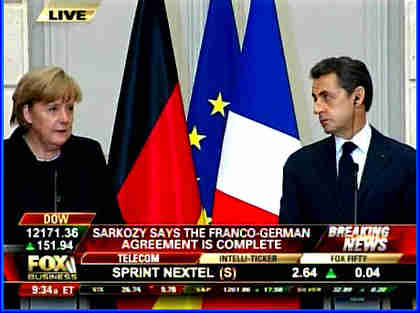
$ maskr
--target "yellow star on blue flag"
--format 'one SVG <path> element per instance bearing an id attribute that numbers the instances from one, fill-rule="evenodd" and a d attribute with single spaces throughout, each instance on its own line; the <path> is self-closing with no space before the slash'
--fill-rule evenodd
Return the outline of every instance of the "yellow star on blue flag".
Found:
<path id="1" fill-rule="evenodd" d="M 208 223 L 212 214 L 214 197 L 226 122 L 233 101 L 231 101 L 236 84 L 236 76 L 239 68 L 240 58 L 240 49 L 233 9 L 231 1 L 210 0 L 206 23 L 190 102 L 187 123 L 191 146 L 195 146 L 191 150 L 194 163 L 196 176 L 201 178 L 197 181 L 200 192 L 200 197 L 203 210 L 200 223 Z M 204 134 L 206 135 L 205 140 L 200 142 Z M 219 113 L 222 118 L 218 118 Z"/>
<path id="2" fill-rule="evenodd" d="M 224 108 L 231 103 L 223 101 L 221 92 L 219 92 L 217 99 L 209 99 L 208 101 L 213 105 L 213 109 L 210 115 L 215 115 L 213 114 L 219 113 L 224 117 L 225 115 Z"/>
<path id="3" fill-rule="evenodd" d="M 195 126 L 194 125 L 193 129 L 189 135 L 190 145 L 193 146 L 194 146 L 200 150 L 201 150 L 201 148 L 200 141 L 207 137 L 204 135 L 200 135 L 197 130 L 197 127 Z"/>

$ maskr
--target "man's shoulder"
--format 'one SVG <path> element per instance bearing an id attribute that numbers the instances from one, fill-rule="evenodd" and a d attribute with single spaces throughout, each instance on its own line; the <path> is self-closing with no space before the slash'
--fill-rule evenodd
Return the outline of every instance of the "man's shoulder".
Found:
<path id="1" fill-rule="evenodd" d="M 386 148 L 388 150 L 392 153 L 393 156 L 399 156 L 410 159 L 416 159 L 416 150 L 412 147 L 406 144 L 400 142 L 394 139 L 381 134 L 381 133 L 376 130 L 373 129 L 373 138 L 381 144 L 383 144 Z"/>
<path id="2" fill-rule="evenodd" d="M 289 160 L 291 162 L 301 161 L 310 159 L 314 157 L 314 156 L 318 156 L 319 153 L 325 153 L 326 149 L 332 145 L 334 144 L 334 140 L 331 136 L 326 138 L 305 146 L 301 148 L 292 154 L 290 155 Z"/>

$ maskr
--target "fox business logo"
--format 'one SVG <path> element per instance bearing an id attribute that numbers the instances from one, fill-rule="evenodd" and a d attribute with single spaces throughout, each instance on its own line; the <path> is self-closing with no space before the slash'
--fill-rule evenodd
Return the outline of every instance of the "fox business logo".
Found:
<path id="1" fill-rule="evenodd" d="M 73 256 L 65 255 L 28 255 L 28 280 L 44 281 L 45 280 L 77 280 L 77 276 L 75 260 Z"/>
<path id="2" fill-rule="evenodd" d="M 96 14 L 98 8 L 102 0 L 49 0 L 45 5 L 38 18 L 36 22 L 70 22 L 83 23 L 90 22 Z"/>

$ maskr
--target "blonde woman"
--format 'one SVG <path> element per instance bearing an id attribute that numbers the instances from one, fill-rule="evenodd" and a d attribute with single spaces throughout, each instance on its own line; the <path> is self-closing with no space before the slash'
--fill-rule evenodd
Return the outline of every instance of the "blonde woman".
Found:
<path id="1" fill-rule="evenodd" d="M 82 211 L 97 212 L 95 223 L 119 222 L 104 211 L 111 207 L 112 199 L 110 195 L 106 162 L 100 144 L 94 140 L 73 135 L 72 128 L 76 105 L 83 99 L 79 85 L 59 67 L 45 67 L 26 73 L 19 82 L 13 96 L 13 110 L 10 123 L 18 126 L 9 139 L 4 140 L 4 199 L 5 243 L 19 243 L 22 239 L 18 232 L 18 223 L 24 212 L 61 211 Z M 115 214 L 115 210 L 106 210 L 110 213 Z"/>

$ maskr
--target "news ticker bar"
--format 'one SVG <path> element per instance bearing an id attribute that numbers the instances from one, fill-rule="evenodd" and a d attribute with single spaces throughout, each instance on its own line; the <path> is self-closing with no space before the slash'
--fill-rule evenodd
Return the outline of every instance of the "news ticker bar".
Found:
<path id="1" fill-rule="evenodd" d="M 260 253 L 165 253 L 134 253 L 112 252 L 103 253 L 101 252 L 86 252 L 81 258 L 81 264 L 115 265 L 134 264 L 189 264 L 395 264 L 400 262 L 405 254 L 402 253 L 280 253 L 276 254 Z"/>
<path id="2" fill-rule="evenodd" d="M 150 282 L 200 282 L 205 283 L 218 281 L 225 282 L 286 282 L 306 281 L 311 282 L 350 282 L 359 281 L 392 282 L 416 282 L 416 264 L 410 264 L 209 264 L 207 265 L 80 265 L 77 271 L 77 279 L 83 281 L 100 281 L 104 282 L 123 281 Z M 46 277 L 44 272 L 38 276 L 31 273 L 33 280 L 42 280 Z"/>
<path id="3" fill-rule="evenodd" d="M 361 296 L 372 295 L 378 296 L 391 295 L 400 292 L 410 292 L 415 293 L 415 284 L 411 283 L 402 284 L 382 283 L 379 284 L 371 283 L 366 284 L 356 283 L 323 284 L 303 283 L 298 284 L 282 283 L 275 284 L 270 282 L 258 284 L 236 283 L 238 284 L 200 284 L 188 283 L 182 284 L 160 283 L 97 283 L 75 282 L 70 283 L 54 282 L 24 282 L 19 284 L 7 283 L 4 288 L 14 288 L 20 297 L 73 297 L 77 295 L 101 296 L 118 295 L 124 296 L 189 295 L 206 295 L 210 296 L 219 295 L 240 295 L 245 296 L 264 295 L 271 296 L 294 295 L 357 295 Z"/>
<path id="4" fill-rule="evenodd" d="M 99 225 L 91 224 L 95 214 L 69 213 L 25 213 L 19 223 L 27 250 L 40 253 L 60 251 L 65 252 L 100 252 L 119 251 L 135 253 L 159 253 L 178 252 L 213 253 L 301 253 L 305 252 L 370 253 L 402 253 L 405 257 L 415 261 L 416 231 L 415 225 Z"/>

